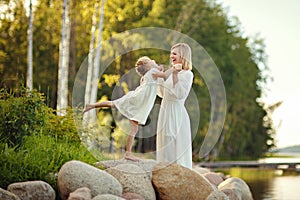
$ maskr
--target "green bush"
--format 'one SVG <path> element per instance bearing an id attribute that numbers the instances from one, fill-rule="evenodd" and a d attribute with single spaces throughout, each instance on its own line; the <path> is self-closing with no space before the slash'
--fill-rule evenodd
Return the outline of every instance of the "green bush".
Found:
<path id="1" fill-rule="evenodd" d="M 30 92 L 25 89 L 21 89 L 19 94 L 8 93 L 2 89 L 0 92 L 0 141 L 7 143 L 10 147 L 20 145 L 24 136 L 30 135 L 40 131 L 41 128 L 45 126 L 48 117 L 52 110 L 44 104 L 44 97 L 39 93 L 35 91 Z"/>
<path id="2" fill-rule="evenodd" d="M 18 94 L 8 93 L 4 91 L 0 91 L 0 178 L 0 187 L 5 188 L 10 184 L 15 182 L 35 180 L 43 180 L 47 182 L 57 191 L 56 175 L 63 164 L 68 161 L 73 160 L 80 160 L 89 164 L 93 164 L 96 160 L 92 155 L 81 143 L 74 120 L 75 114 L 69 108 L 66 116 L 59 116 L 55 115 L 55 111 L 45 105 L 43 95 L 35 91 L 30 92 L 22 88 Z M 101 155 L 98 159 L 104 159 Z M 81 117 L 79 114 L 77 117 Z"/>
<path id="3" fill-rule="evenodd" d="M 56 174 L 64 163 L 71 160 L 79 160 L 91 164 L 95 162 L 96 160 L 85 147 L 78 142 L 70 142 L 67 138 L 63 139 L 55 138 L 48 135 L 41 134 L 36 136 L 26 136 L 23 141 L 23 144 L 16 151 L 16 147 L 8 147 L 8 145 L 3 143 L 0 146 L 0 157 L 1 161 L 0 172 L 0 188 L 6 188 L 11 183 L 15 182 L 35 180 L 43 180 L 47 182 L 56 190 Z"/>

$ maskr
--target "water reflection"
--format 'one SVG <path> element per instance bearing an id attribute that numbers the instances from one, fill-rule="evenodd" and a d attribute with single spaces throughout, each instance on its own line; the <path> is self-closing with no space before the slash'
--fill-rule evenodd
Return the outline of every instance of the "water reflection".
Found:
<path id="1" fill-rule="evenodd" d="M 250 188 L 253 195 L 254 200 L 300 200 L 300 173 L 293 173 L 289 174 L 283 173 L 281 176 L 279 172 L 280 171 L 272 170 L 254 169 L 240 168 L 231 168 L 226 172 L 232 176 L 241 178 L 246 181 Z"/>
<path id="2" fill-rule="evenodd" d="M 265 179 L 267 180 L 253 180 L 249 181 L 245 180 L 249 186 L 251 190 L 253 197 L 256 200 L 261 200 L 265 198 L 267 199 L 272 197 L 270 196 L 266 196 L 266 195 L 270 189 L 270 183 L 273 182 L 269 179 Z"/>
<path id="3" fill-rule="evenodd" d="M 300 176 L 283 176 L 279 177 L 275 177 L 270 181 L 269 182 L 269 186 L 263 195 L 261 199 L 268 200 L 266 199 L 279 200 L 299 200 L 300 198 L 300 184 L 299 186 L 300 180 Z"/>

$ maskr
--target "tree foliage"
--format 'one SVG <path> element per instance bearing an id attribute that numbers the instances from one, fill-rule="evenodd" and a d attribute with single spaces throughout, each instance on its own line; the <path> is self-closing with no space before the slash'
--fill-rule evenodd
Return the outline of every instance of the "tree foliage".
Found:
<path id="1" fill-rule="evenodd" d="M 130 29 L 147 26 L 162 27 L 178 31 L 191 37 L 204 47 L 218 67 L 225 85 L 227 100 L 226 119 L 221 137 L 214 149 L 221 158 L 238 158 L 243 157 L 256 158 L 260 156 L 273 145 L 274 128 L 269 123 L 265 123 L 266 109 L 258 100 L 262 94 L 266 81 L 266 56 L 264 50 L 264 42 L 259 38 L 253 38 L 243 37 L 237 19 L 229 19 L 222 6 L 214 1 L 198 0 L 147 0 L 143 1 L 121 0 L 110 0 L 106 2 L 103 33 L 103 41 L 108 40 L 114 35 Z M 46 94 L 48 105 L 54 108 L 56 104 L 58 59 L 58 46 L 60 40 L 62 1 L 56 0 L 41 1 L 39 0 L 35 8 L 33 49 L 34 87 Z M 0 4 L 10 5 L 0 20 L 0 74 L 1 86 L 7 89 L 15 89 L 20 80 L 24 80 L 26 72 L 26 49 L 27 45 L 26 34 L 28 23 L 23 1 L 7 0 Z M 91 36 L 92 16 L 94 12 L 94 5 L 97 0 L 89 1 L 71 1 L 71 21 L 72 19 L 70 54 L 73 73 L 70 72 L 69 82 L 70 98 L 73 85 L 74 75 L 87 55 Z M 161 63 L 169 64 L 169 52 L 163 52 L 151 49 L 130 52 L 121 56 L 109 65 L 100 81 L 101 89 L 98 93 L 98 100 L 103 96 L 111 97 L 113 88 L 119 83 L 115 78 L 121 76 L 130 70 L 139 56 L 147 55 Z M 211 104 L 207 88 L 200 74 L 196 70 L 193 88 L 200 102 L 201 118 L 198 131 L 193 143 L 193 150 L 196 158 L 207 129 L 210 117 L 210 108 Z M 124 46 L 131 41 L 122 40 L 120 44 Z M 111 53 L 117 55 L 119 49 L 112 49 Z M 143 142 L 154 142 L 153 140 Z"/>

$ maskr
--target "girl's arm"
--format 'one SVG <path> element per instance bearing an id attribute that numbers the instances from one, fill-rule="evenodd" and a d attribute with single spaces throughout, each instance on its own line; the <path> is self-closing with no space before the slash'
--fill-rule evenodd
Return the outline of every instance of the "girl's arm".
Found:
<path id="1" fill-rule="evenodd" d="M 156 80 L 158 78 L 162 78 L 167 79 L 167 78 L 173 71 L 173 67 L 169 68 L 167 71 L 163 72 L 156 72 L 152 74 L 153 78 Z"/>

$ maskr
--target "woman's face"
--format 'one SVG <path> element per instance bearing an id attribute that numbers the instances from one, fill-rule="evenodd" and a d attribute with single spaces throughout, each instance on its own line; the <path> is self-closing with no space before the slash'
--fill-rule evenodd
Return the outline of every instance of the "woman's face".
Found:
<path id="1" fill-rule="evenodd" d="M 172 49 L 170 54 L 170 58 L 172 62 L 172 64 L 182 64 L 182 58 L 181 60 L 178 48 L 173 48 L 175 49 Z"/>

